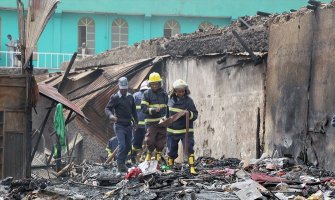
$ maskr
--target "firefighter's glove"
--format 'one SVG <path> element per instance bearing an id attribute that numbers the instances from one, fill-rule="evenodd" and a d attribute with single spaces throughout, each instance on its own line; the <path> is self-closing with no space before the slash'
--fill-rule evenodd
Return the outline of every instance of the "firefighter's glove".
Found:
<path id="1" fill-rule="evenodd" d="M 109 119 L 112 120 L 110 121 L 114 123 L 117 122 L 117 117 L 116 117 L 113 115 L 109 115 Z"/>

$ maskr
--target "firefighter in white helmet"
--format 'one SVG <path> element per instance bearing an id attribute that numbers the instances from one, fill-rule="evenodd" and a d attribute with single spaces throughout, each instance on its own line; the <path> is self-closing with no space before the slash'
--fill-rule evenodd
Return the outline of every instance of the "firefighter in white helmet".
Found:
<path id="1" fill-rule="evenodd" d="M 171 168 L 174 164 L 174 160 L 178 157 L 178 144 L 181 139 L 182 143 L 185 148 L 186 132 L 186 113 L 190 114 L 189 115 L 189 128 L 187 136 L 187 147 L 188 145 L 187 152 L 189 153 L 188 158 L 190 169 L 190 174 L 196 174 L 194 163 L 195 162 L 194 153 L 194 136 L 193 123 L 197 118 L 198 112 L 194 103 L 192 99 L 189 95 L 190 95 L 190 91 L 188 86 L 186 82 L 178 78 L 173 84 L 173 91 L 169 99 L 168 103 L 169 111 L 169 115 L 175 114 L 179 112 L 184 112 L 185 115 L 174 122 L 167 128 L 167 136 L 168 158 L 168 164 Z"/>

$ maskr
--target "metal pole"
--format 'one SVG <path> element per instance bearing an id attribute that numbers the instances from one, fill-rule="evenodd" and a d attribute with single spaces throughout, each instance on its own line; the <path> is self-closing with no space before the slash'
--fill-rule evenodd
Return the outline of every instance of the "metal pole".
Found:
<path id="1" fill-rule="evenodd" d="M 188 145 L 189 147 L 188 141 L 189 125 L 189 113 L 187 110 L 186 115 L 186 126 L 185 141 L 185 153 L 187 157 L 188 160 L 189 154 Z"/>
<path id="2" fill-rule="evenodd" d="M 256 135 L 256 159 L 259 159 L 261 157 L 261 153 L 260 138 L 260 109 L 258 106 L 257 111 L 257 120 Z"/>
<path id="3" fill-rule="evenodd" d="M 45 117 L 42 123 L 40 133 L 39 133 L 37 141 L 32 152 L 31 157 L 31 163 L 33 159 L 37 150 L 38 146 L 44 130 L 46 124 L 48 120 L 49 116 L 51 113 L 52 109 L 55 105 L 57 103 L 53 102 L 52 101 L 51 108 L 49 108 Z"/>

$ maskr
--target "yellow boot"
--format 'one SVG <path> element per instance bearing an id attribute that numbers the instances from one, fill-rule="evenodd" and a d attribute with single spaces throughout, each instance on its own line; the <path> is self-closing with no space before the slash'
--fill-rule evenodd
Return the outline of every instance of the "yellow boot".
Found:
<path id="1" fill-rule="evenodd" d="M 146 156 L 145 161 L 151 161 L 151 159 L 152 153 L 148 151 Z"/>
<path id="2" fill-rule="evenodd" d="M 156 159 L 159 163 L 161 159 L 161 152 L 159 152 L 157 150 L 155 157 L 155 161 Z"/>
<path id="3" fill-rule="evenodd" d="M 105 150 L 107 151 L 108 157 L 110 157 L 113 153 L 112 149 L 108 148 L 107 146 Z"/>
<path id="4" fill-rule="evenodd" d="M 170 157 L 168 157 L 168 165 L 170 168 L 171 169 L 173 167 L 174 163 L 174 159 Z"/>
<path id="5" fill-rule="evenodd" d="M 194 175 L 196 175 L 197 174 L 194 166 L 194 162 L 195 158 L 194 159 L 194 154 L 191 154 L 189 157 L 188 162 L 189 160 L 190 173 Z"/>

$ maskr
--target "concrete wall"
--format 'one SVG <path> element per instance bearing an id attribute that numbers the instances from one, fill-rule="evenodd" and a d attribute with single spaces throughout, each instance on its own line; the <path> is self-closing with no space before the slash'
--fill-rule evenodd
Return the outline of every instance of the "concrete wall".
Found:
<path id="1" fill-rule="evenodd" d="M 269 148 L 265 148 L 270 152 L 275 149 L 279 150 L 283 154 L 292 154 L 296 158 L 302 150 L 302 139 L 306 132 L 307 107 L 308 105 L 307 97 L 310 69 L 310 60 L 312 44 L 312 28 L 311 23 L 314 17 L 310 14 L 307 15 L 288 22 L 284 25 L 272 25 L 270 29 L 269 50 L 266 92 L 266 118 L 265 141 Z"/>
<path id="2" fill-rule="evenodd" d="M 331 170 L 335 170 L 335 160 L 332 158 L 335 152 L 335 148 L 333 144 L 335 140 L 335 129 L 330 124 L 331 117 L 335 111 L 335 96 L 333 92 L 334 88 L 335 74 L 334 65 L 335 33 L 334 35 L 335 26 L 333 22 L 335 15 L 335 8 L 307 12 L 303 15 L 295 16 L 289 22 L 281 24 L 273 24 L 270 29 L 268 66 L 266 100 L 266 149 L 270 152 L 276 148 L 281 154 L 291 154 L 295 159 L 304 161 Z"/>
<path id="3" fill-rule="evenodd" d="M 312 65 L 311 74 L 311 84 L 310 95 L 309 114 L 308 122 L 309 130 L 312 130 L 309 135 L 310 136 L 309 140 L 312 148 L 309 148 L 309 156 L 311 161 L 325 167 L 325 168 L 335 170 L 335 160 L 333 159 L 335 154 L 335 148 L 334 144 L 335 140 L 335 128 L 331 127 L 329 121 L 332 116 L 335 112 L 335 96 L 334 92 L 335 80 L 335 62 L 334 58 L 335 46 L 335 26 L 334 22 L 335 14 L 335 8 L 331 9 L 326 9 L 316 14 L 314 19 L 315 23 L 315 26 L 313 42 L 313 56 L 311 61 Z"/>
<path id="4" fill-rule="evenodd" d="M 170 90 L 173 81 L 180 78 L 186 80 L 190 87 L 192 99 L 193 98 L 199 112 L 199 117 L 195 125 L 195 140 L 196 144 L 195 149 L 196 156 L 213 156 L 218 158 L 224 155 L 227 157 L 235 157 L 244 159 L 256 157 L 256 137 L 257 115 L 257 108 L 261 108 L 261 126 L 263 121 L 264 93 L 264 78 L 263 76 L 265 65 L 263 64 L 255 66 L 252 64 L 220 70 L 219 68 L 236 62 L 239 57 L 235 56 L 229 56 L 225 65 L 219 65 L 215 62 L 220 59 L 220 56 L 212 56 L 210 57 L 195 57 L 170 59 L 166 63 L 166 87 Z M 262 135 L 262 127 L 260 132 Z"/>

